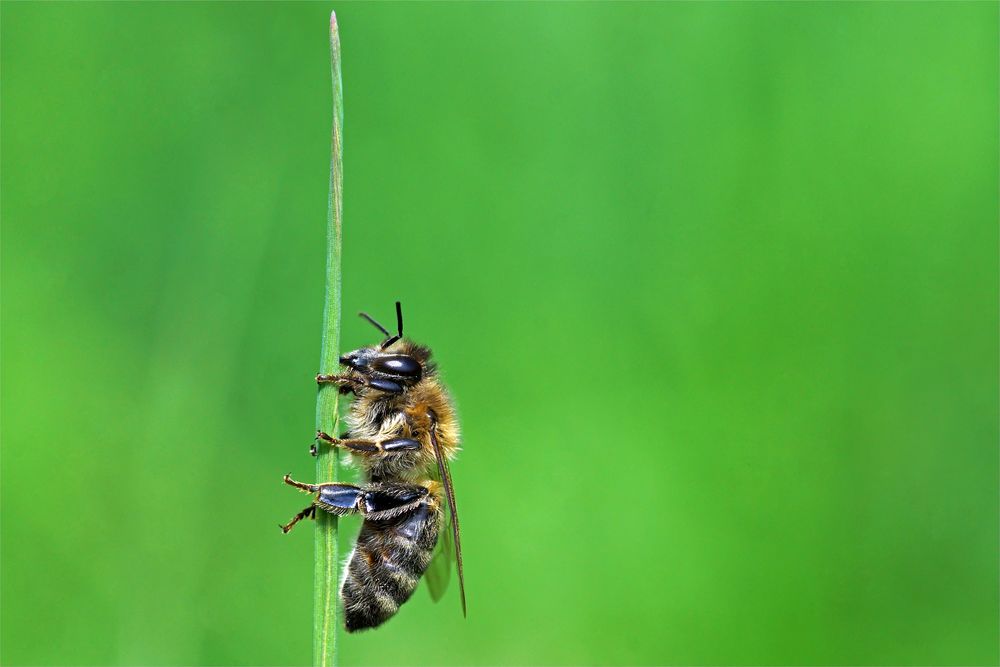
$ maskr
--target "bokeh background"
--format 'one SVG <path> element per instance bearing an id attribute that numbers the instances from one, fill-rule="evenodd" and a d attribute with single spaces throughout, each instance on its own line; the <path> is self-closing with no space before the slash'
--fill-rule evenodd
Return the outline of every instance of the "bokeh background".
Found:
<path id="1" fill-rule="evenodd" d="M 454 590 L 437 606 L 423 590 L 382 630 L 342 639 L 342 665 L 998 664 L 998 7 L 996 3 L 526 4 L 4 3 L 2 12 L 2 662 L 7 665 L 302 665 L 311 660 L 311 531 L 277 531 L 305 500 L 279 483 L 285 471 L 308 479 L 320 334 L 329 146 L 328 14 L 336 7 L 342 31 L 346 117 L 343 344 L 352 349 L 378 337 L 355 311 L 391 320 L 393 299 L 403 300 L 408 333 L 434 347 L 461 409 L 466 449 L 454 468 L 464 529 L 470 611 L 463 621 Z"/>

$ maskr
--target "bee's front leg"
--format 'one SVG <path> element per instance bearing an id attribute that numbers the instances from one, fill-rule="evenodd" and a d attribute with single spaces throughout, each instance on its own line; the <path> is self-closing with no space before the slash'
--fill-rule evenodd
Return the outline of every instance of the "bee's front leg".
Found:
<path id="1" fill-rule="evenodd" d="M 317 374 L 315 377 L 317 384 L 334 384 L 338 385 L 339 393 L 344 394 L 354 392 L 365 384 L 364 380 L 358 377 L 353 376 L 330 374 Z"/>
<path id="2" fill-rule="evenodd" d="M 339 391 L 343 394 L 352 392 L 357 393 L 358 389 L 366 387 L 390 394 L 402 394 L 404 389 L 400 383 L 383 378 L 359 376 L 329 375 L 319 374 L 315 378 L 318 384 L 339 384 Z"/>

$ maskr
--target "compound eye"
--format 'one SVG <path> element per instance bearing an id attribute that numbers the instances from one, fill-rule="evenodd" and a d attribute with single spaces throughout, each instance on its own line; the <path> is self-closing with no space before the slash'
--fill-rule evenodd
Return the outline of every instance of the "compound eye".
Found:
<path id="1" fill-rule="evenodd" d="M 391 375 L 412 378 L 419 378 L 421 375 L 421 367 L 419 363 L 411 357 L 404 355 L 394 355 L 390 356 L 382 356 L 378 357 L 371 362 L 370 368 L 375 371 Z"/>

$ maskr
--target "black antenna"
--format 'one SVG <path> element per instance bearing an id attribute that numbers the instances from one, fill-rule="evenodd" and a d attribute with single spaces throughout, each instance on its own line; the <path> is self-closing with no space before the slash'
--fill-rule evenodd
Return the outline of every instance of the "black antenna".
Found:
<path id="1" fill-rule="evenodd" d="M 358 315 L 365 319 L 374 326 L 387 336 L 391 336 L 389 332 L 386 328 L 365 312 L 360 312 Z"/>
<path id="2" fill-rule="evenodd" d="M 397 321 L 397 335 L 389 337 L 381 345 L 381 349 L 385 349 L 403 337 L 403 321 L 401 307 L 401 302 L 397 301 L 395 303 L 396 307 Z M 388 336 L 388 331 L 383 330 Z"/>

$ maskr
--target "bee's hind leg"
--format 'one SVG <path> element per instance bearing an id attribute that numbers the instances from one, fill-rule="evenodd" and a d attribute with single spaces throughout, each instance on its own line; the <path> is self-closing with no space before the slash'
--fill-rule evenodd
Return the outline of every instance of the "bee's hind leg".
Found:
<path id="1" fill-rule="evenodd" d="M 315 517 L 316 509 L 316 505 L 311 505 L 294 516 L 292 520 L 288 523 L 283 525 L 278 524 L 283 533 L 286 534 L 301 520 L 305 518 L 313 519 Z"/>
<path id="2" fill-rule="evenodd" d="M 289 474 L 285 474 L 283 478 L 284 483 L 307 492 L 313 493 L 319 491 L 319 485 L 308 484 L 292 480 Z"/>
<path id="3" fill-rule="evenodd" d="M 363 487 L 340 483 L 327 483 L 315 485 L 296 482 L 286 475 L 285 482 L 304 491 L 316 493 L 312 505 L 295 516 L 292 521 L 280 527 L 286 534 L 300 519 L 313 517 L 317 508 L 335 515 L 362 514 L 366 519 L 381 520 L 393 519 L 411 513 L 428 501 L 429 489 L 421 485 L 393 484 L 370 484 Z"/>

